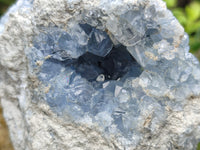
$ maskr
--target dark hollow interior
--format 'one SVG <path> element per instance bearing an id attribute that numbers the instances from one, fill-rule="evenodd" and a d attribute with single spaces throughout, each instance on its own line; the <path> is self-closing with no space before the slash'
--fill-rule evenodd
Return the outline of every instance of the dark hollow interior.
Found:
<path id="1" fill-rule="evenodd" d="M 96 81 L 97 77 L 100 75 L 104 75 L 105 80 L 117 80 L 125 75 L 130 71 L 132 71 L 129 73 L 135 74 L 132 76 L 139 76 L 141 72 L 141 67 L 127 50 L 125 46 L 122 45 L 118 47 L 113 47 L 109 54 L 108 53 L 105 57 L 101 57 L 88 52 L 79 57 L 75 64 L 74 65 L 76 72 L 89 81 Z"/>

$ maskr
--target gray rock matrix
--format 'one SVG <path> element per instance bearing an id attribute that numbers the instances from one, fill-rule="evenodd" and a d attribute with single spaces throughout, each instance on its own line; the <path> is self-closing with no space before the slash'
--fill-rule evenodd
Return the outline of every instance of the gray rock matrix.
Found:
<path id="1" fill-rule="evenodd" d="M 4 111 L 4 116 L 8 125 L 12 142 L 16 150 L 176 150 L 195 150 L 200 139 L 200 66 L 198 61 L 189 51 L 189 39 L 183 28 L 161 0 L 19 0 L 9 10 L 0 21 L 0 101 Z"/>

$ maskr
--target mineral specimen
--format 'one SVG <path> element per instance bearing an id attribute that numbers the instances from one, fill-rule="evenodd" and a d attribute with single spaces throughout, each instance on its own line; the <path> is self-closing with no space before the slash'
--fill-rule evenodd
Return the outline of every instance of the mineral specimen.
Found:
<path id="1" fill-rule="evenodd" d="M 200 92 L 200 68 L 198 60 L 189 52 L 188 37 L 179 23 L 161 0 L 82 0 L 19 0 L 0 21 L 0 47 L 1 53 L 0 66 L 1 70 L 0 75 L 0 96 L 5 118 L 9 127 L 11 136 L 15 149 L 75 149 L 92 149 L 124 149 L 128 150 L 137 149 L 161 149 L 165 150 L 180 149 L 190 150 L 195 149 L 200 138 L 200 104 L 198 99 Z"/>

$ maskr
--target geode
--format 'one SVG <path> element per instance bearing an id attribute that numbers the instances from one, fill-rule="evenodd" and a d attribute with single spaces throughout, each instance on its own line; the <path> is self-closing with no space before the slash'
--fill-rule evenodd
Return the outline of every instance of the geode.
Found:
<path id="1" fill-rule="evenodd" d="M 1 52 L 0 63 L 0 97 L 4 112 L 4 116 L 7 122 L 14 147 L 20 150 L 24 149 L 29 150 L 47 149 L 100 150 L 113 149 L 118 150 L 133 150 L 160 149 L 164 150 L 181 149 L 190 150 L 195 149 L 200 139 L 200 105 L 199 101 L 200 89 L 200 66 L 198 61 L 189 51 L 189 39 L 183 28 L 161 0 L 50 0 L 19 0 L 0 21 L 0 48 Z"/>

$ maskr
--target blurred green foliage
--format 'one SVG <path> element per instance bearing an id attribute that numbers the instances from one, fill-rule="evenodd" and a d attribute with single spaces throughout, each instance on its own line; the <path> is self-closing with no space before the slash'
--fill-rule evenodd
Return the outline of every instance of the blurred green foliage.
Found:
<path id="1" fill-rule="evenodd" d="M 168 8 L 172 11 L 175 16 L 183 26 L 184 27 L 186 32 L 189 34 L 190 38 L 190 51 L 195 54 L 200 60 L 200 0 L 164 0 L 166 3 Z"/>
<path id="2" fill-rule="evenodd" d="M 9 6 L 15 2 L 15 0 L 0 0 L 0 16 L 6 11 Z"/>
<path id="3" fill-rule="evenodd" d="M 197 150 L 200 150 L 200 143 L 198 143 Z"/>

